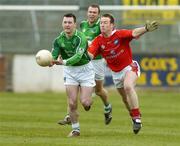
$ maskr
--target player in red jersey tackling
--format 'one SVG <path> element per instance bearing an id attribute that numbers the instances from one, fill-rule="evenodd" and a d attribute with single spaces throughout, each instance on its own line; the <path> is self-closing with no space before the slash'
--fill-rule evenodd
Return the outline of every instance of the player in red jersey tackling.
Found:
<path id="1" fill-rule="evenodd" d="M 100 23 L 101 34 L 94 39 L 94 40 L 88 49 L 89 56 L 93 59 L 95 57 L 100 54 L 101 54 L 106 61 L 108 66 L 111 70 L 114 83 L 126 106 L 132 119 L 134 133 L 137 134 L 141 128 L 142 126 L 141 119 L 141 115 L 139 107 L 138 98 L 137 93 L 136 95 L 135 87 L 137 79 L 140 74 L 139 66 L 137 62 L 133 61 L 131 48 L 129 44 L 130 43 L 132 39 L 140 37 L 142 35 L 147 32 L 152 31 L 158 28 L 158 23 L 155 21 L 149 22 L 148 21 L 144 27 L 142 27 L 136 28 L 132 30 L 128 30 L 122 29 L 120 30 L 114 29 L 114 19 L 112 15 L 110 14 L 105 14 L 101 16 Z"/>

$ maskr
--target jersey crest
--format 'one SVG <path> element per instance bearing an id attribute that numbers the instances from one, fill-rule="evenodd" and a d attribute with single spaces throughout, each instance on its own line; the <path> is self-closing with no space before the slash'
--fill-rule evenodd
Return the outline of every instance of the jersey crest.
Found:
<path id="1" fill-rule="evenodd" d="M 115 40 L 114 41 L 114 45 L 115 45 L 119 44 L 119 40 L 117 39 Z"/>

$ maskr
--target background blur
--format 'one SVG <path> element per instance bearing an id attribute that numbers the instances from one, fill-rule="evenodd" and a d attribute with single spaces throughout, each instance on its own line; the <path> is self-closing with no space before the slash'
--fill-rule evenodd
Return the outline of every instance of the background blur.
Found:
<path id="1" fill-rule="evenodd" d="M 36 11 L 0 10 L 0 91 L 15 91 L 19 92 L 24 91 L 57 91 L 63 89 L 62 69 L 61 67 L 47 68 L 42 68 L 37 65 L 34 57 L 38 50 L 43 49 L 51 50 L 52 44 L 53 41 L 62 30 L 61 23 L 62 18 L 65 13 L 73 12 L 77 17 L 77 23 L 79 24 L 82 20 L 86 19 L 86 13 L 88 5 L 95 3 L 101 6 L 109 6 L 128 5 L 132 6 L 137 5 L 144 6 L 148 6 L 152 5 L 157 6 L 161 5 L 166 6 L 174 5 L 179 6 L 180 0 L 110 0 L 55 0 L 0 0 L 0 5 L 25 5 L 23 6 L 34 5 L 45 6 L 52 5 L 60 6 L 67 5 L 69 6 L 74 5 L 79 7 L 79 10 L 67 11 Z M 180 24 L 180 10 L 155 10 L 102 10 L 101 13 L 112 13 L 116 19 L 116 24 L 117 28 L 129 29 L 145 25 L 146 20 L 157 20 L 160 24 L 159 30 L 145 35 L 138 40 L 132 41 L 132 46 L 135 59 L 139 61 L 142 69 L 142 75 L 138 82 L 138 86 L 153 87 L 151 86 L 160 87 L 176 87 L 179 91 L 180 83 Z M 107 85 L 111 85 L 112 81 L 109 73 L 107 72 L 105 83 Z"/>

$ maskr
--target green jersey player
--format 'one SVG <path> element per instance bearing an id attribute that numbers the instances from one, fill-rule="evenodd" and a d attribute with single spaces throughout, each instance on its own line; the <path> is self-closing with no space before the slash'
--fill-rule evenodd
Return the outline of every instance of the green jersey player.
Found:
<path id="1" fill-rule="evenodd" d="M 112 118 L 111 114 L 112 110 L 111 104 L 109 104 L 108 99 L 107 93 L 105 89 L 103 87 L 104 74 L 105 70 L 105 66 L 101 56 L 97 56 L 94 60 L 91 61 L 95 72 L 95 83 L 96 81 L 95 91 L 96 95 L 97 95 L 101 98 L 104 105 L 104 112 L 105 120 L 105 124 L 109 124 Z M 80 26 L 81 30 L 85 35 L 88 41 L 89 46 L 90 45 L 94 38 L 100 34 L 100 21 L 99 17 L 100 11 L 99 5 L 91 5 L 88 7 L 87 16 L 87 20 L 81 22 Z M 59 121 L 58 123 L 62 125 L 69 124 L 70 122 L 69 114 L 67 114 L 64 119 Z"/>
<path id="2" fill-rule="evenodd" d="M 80 99 L 83 106 L 86 111 L 90 109 L 92 102 L 91 98 L 93 90 L 94 85 L 95 87 L 94 74 L 93 67 L 87 55 L 87 49 L 88 43 L 86 38 L 84 34 L 76 29 L 76 18 L 72 13 L 64 15 L 62 23 L 63 29 L 63 30 L 59 36 L 55 39 L 54 43 L 54 47 L 52 51 L 52 55 L 54 59 L 51 64 L 50 66 L 55 65 L 53 64 L 60 65 L 65 65 L 63 66 L 64 76 L 64 83 L 65 85 L 68 98 L 68 102 L 69 112 L 70 117 L 72 126 L 72 130 L 68 136 L 70 137 L 79 136 L 80 134 L 80 125 L 78 121 L 77 103 L 78 97 L 78 92 L 81 91 L 80 94 Z"/>
<path id="3" fill-rule="evenodd" d="M 89 18 L 89 19 L 87 20 L 82 21 L 80 25 L 80 28 L 81 30 L 85 35 L 88 41 L 88 45 L 90 45 L 94 38 L 98 36 L 100 33 L 100 19 L 95 17 L 93 17 L 94 18 L 91 23 L 91 21 L 89 21 L 90 19 L 91 18 L 92 19 L 92 17 L 91 17 L 90 16 L 90 15 L 92 12 L 88 12 L 91 13 L 87 16 L 89 16 Z M 99 55 L 94 59 L 101 59 L 102 57 L 103 56 Z M 90 7 L 89 9 L 91 9 Z"/>
<path id="4" fill-rule="evenodd" d="M 86 38 L 83 33 L 77 30 L 76 30 L 72 33 L 75 33 L 69 38 L 67 37 L 66 32 L 63 31 L 55 40 L 54 43 L 54 47 L 52 53 L 53 58 L 56 60 L 57 60 L 59 55 L 60 53 L 62 60 L 63 58 L 63 64 L 69 66 L 78 66 L 83 65 L 89 63 L 89 58 L 87 54 L 87 42 Z"/>

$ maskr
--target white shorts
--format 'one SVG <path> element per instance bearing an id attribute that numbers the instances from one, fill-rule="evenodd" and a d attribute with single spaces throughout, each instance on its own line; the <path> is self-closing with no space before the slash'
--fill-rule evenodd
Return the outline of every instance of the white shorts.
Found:
<path id="1" fill-rule="evenodd" d="M 95 80 L 104 80 L 105 72 L 105 64 L 103 60 L 104 59 L 99 59 L 97 60 L 93 60 L 91 61 L 94 69 L 95 75 Z"/>
<path id="2" fill-rule="evenodd" d="M 91 63 L 90 61 L 89 63 L 84 65 L 78 66 L 64 66 L 63 70 L 64 72 L 64 85 L 77 85 L 89 87 L 93 87 L 95 86 L 95 82 L 94 79 L 95 75 L 92 64 Z"/>
<path id="3" fill-rule="evenodd" d="M 115 85 L 116 88 L 121 88 L 125 85 L 123 85 L 124 81 L 124 78 L 127 71 L 132 71 L 136 72 L 136 73 L 139 78 L 140 74 L 140 67 L 137 61 L 133 61 L 133 64 L 129 65 L 122 70 L 118 72 L 111 71 L 112 73 L 113 81 Z"/>

